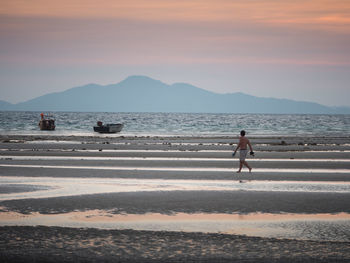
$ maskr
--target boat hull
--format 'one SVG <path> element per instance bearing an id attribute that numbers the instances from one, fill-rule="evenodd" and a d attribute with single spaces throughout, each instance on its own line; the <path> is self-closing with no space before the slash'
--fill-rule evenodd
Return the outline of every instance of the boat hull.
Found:
<path id="1" fill-rule="evenodd" d="M 95 132 L 104 133 L 116 133 L 121 131 L 124 125 L 119 123 L 117 124 L 108 124 L 99 126 L 95 126 L 93 127 Z"/>
<path id="2" fill-rule="evenodd" d="M 44 120 L 40 120 L 39 125 L 40 130 L 55 130 L 55 120 L 51 119 L 42 119 Z"/>

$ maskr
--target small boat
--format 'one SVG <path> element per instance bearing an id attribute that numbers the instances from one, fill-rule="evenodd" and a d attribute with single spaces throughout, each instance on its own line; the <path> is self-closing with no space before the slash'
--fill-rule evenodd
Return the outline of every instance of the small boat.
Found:
<path id="1" fill-rule="evenodd" d="M 39 125 L 40 130 L 55 130 L 55 121 L 51 116 L 45 117 L 43 113 L 41 113 L 41 119 L 38 125 Z"/>
<path id="2" fill-rule="evenodd" d="M 104 133 L 116 133 L 121 131 L 124 125 L 122 123 L 112 124 L 108 124 L 102 125 L 104 124 L 100 121 L 98 121 L 96 126 L 93 127 L 95 132 Z"/>

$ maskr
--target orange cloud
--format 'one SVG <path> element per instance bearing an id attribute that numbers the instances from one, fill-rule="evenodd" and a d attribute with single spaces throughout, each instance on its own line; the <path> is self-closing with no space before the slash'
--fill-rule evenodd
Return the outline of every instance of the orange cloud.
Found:
<path id="1" fill-rule="evenodd" d="M 36 0 L 5 0 L 0 7 L 0 14 L 12 16 L 34 16 L 57 17 L 84 18 L 118 18 L 134 20 L 171 21 L 223 21 L 227 22 L 244 21 L 252 21 L 262 23 L 285 24 L 316 24 L 321 26 L 328 24 L 345 26 L 344 25 L 350 26 L 350 2 L 346 0 L 303 0 L 285 1 L 267 0 L 263 1 L 259 0 L 252 0 L 248 1 L 244 0 L 235 1 L 227 0 L 152 0 L 103 0 L 99 1 L 91 0 L 62 0 L 58 1 Z"/>

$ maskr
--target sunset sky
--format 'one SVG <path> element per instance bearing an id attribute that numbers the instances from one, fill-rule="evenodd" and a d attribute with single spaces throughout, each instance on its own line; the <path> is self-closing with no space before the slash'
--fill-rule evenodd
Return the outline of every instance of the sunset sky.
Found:
<path id="1" fill-rule="evenodd" d="M 49 93 L 61 91 L 90 83 L 105 84 L 117 83 L 131 75 L 146 75 L 169 84 L 176 82 L 185 82 L 204 89 L 220 93 L 242 92 L 257 96 L 312 101 L 331 106 L 350 106 L 350 0 L 344 0 L 214 0 L 62 0 L 58 1 L 36 0 L 0 0 L 0 79 L 1 89 L 0 100 L 16 103 Z"/>

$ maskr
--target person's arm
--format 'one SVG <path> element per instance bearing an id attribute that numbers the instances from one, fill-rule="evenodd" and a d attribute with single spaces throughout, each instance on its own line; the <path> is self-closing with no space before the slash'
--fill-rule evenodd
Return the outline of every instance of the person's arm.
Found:
<path id="1" fill-rule="evenodd" d="M 252 147 L 249 140 L 248 141 L 248 145 L 250 149 L 250 155 L 254 156 L 253 148 Z"/>
<path id="2" fill-rule="evenodd" d="M 236 149 L 234 150 L 233 157 L 235 155 L 237 151 L 240 147 L 240 140 L 239 143 L 237 145 Z"/>
<path id="3" fill-rule="evenodd" d="M 248 145 L 249 147 L 251 152 L 253 152 L 253 149 L 251 145 L 249 139 L 248 141 Z"/>

